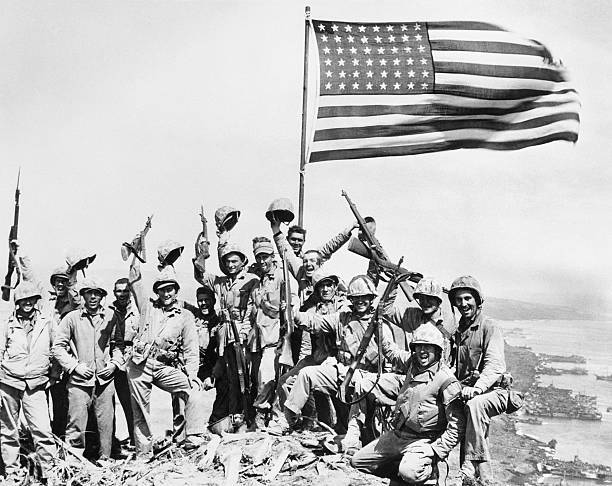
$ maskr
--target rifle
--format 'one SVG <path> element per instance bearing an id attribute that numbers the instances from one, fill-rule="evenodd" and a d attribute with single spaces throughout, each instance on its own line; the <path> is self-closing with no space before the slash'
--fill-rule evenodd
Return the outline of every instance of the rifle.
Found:
<path id="1" fill-rule="evenodd" d="M 235 320 L 230 315 L 225 298 L 223 298 L 221 311 L 225 321 L 230 325 L 234 338 L 233 346 L 235 354 L 236 364 L 243 405 L 243 413 L 246 420 L 250 406 L 250 394 L 248 380 L 249 378 L 249 374 L 243 349 L 242 349 L 239 332 L 237 328 Z"/>
<path id="2" fill-rule="evenodd" d="M 279 358 L 279 364 L 289 367 L 293 367 L 294 364 L 291 341 L 294 326 L 293 317 L 293 313 L 291 303 L 292 298 L 290 282 L 290 277 L 288 268 L 288 264 L 285 251 L 282 256 L 283 264 L 283 284 L 281 288 L 281 300 L 285 302 L 285 309 L 280 314 L 280 326 L 285 329 L 280 357 Z"/>
<path id="3" fill-rule="evenodd" d="M 20 283 L 21 277 L 21 270 L 16 255 L 17 248 L 14 242 L 18 237 L 19 210 L 20 188 L 19 190 L 20 174 L 20 170 L 19 168 L 15 194 L 14 215 L 13 224 L 10 229 L 8 241 L 9 243 L 9 251 L 7 272 L 4 283 L 1 288 L 2 290 L 2 298 L 5 302 L 10 300 L 10 291 L 16 287 Z M 11 286 L 12 276 L 15 269 L 17 274 L 17 279 L 15 286 Z"/>
<path id="4" fill-rule="evenodd" d="M 195 247 L 195 258 L 192 260 L 194 265 L 201 273 L 205 273 L 205 260 L 209 258 L 210 254 L 209 248 L 210 244 L 208 239 L 207 220 L 204 214 L 203 206 L 201 206 L 200 217 L 202 224 L 202 230 L 196 238 Z"/>
<path id="5" fill-rule="evenodd" d="M 151 222 L 153 215 L 152 215 L 147 218 L 144 229 L 136 235 L 130 243 L 126 242 L 122 243 L 121 250 L 122 257 L 125 262 L 131 253 L 136 260 L 137 258 L 141 263 L 146 263 L 146 257 L 145 238 L 151 227 Z"/>
<path id="6" fill-rule="evenodd" d="M 347 201 L 360 227 L 360 234 L 359 238 L 353 238 L 349 244 L 349 251 L 374 261 L 380 271 L 389 276 L 396 272 L 403 277 L 398 284 L 410 302 L 412 299 L 412 289 L 406 280 L 417 283 L 424 277 L 421 273 L 411 271 L 404 268 L 391 262 L 387 254 L 381 244 L 371 231 L 366 222 L 359 212 L 356 206 L 351 200 L 346 192 L 342 191 L 342 195 Z M 444 289 L 445 293 L 448 290 Z"/>
<path id="7" fill-rule="evenodd" d="M 400 284 L 407 278 L 406 274 L 400 274 L 399 270 L 404 257 L 401 257 L 399 263 L 394 267 L 396 268 L 390 279 L 380 300 L 373 316 L 361 340 L 355 357 L 350 366 L 338 392 L 338 396 L 342 402 L 352 405 L 361 401 L 375 388 L 378 383 L 383 370 L 382 337 L 382 321 L 380 314 L 392 291 L 396 285 Z M 370 342 L 375 331 L 377 335 L 377 345 L 378 349 L 377 364 L 377 377 L 370 390 L 355 400 L 348 400 L 348 391 L 354 374 Z"/>

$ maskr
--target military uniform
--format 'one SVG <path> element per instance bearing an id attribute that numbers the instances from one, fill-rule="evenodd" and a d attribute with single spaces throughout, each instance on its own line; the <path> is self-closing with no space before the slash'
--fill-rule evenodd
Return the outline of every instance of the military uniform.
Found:
<path id="1" fill-rule="evenodd" d="M 199 352 L 198 337 L 193 315 L 176 302 L 166 310 L 156 301 L 151 301 L 141 315 L 138 332 L 133 339 L 132 354 L 127 366 L 127 375 L 130 388 L 134 418 L 134 431 L 137 454 L 148 455 L 151 451 L 150 401 L 152 385 L 154 385 L 174 395 L 182 404 L 185 411 L 185 429 L 187 437 L 203 434 L 204 425 L 200 415 L 199 390 L 192 386 L 192 380 L 196 379 L 199 366 Z"/>
<path id="2" fill-rule="evenodd" d="M 84 435 L 86 430 L 89 408 L 93 407 L 96 418 L 100 444 L 100 454 L 104 457 L 110 457 L 112 441 L 114 416 L 113 398 L 115 389 L 113 376 L 102 378 L 97 374 L 112 362 L 118 370 L 124 365 L 124 347 L 123 336 L 114 333 L 117 317 L 112 310 L 101 308 L 96 315 L 83 308 L 68 313 L 62 320 L 57 330 L 52 351 L 54 357 L 69 375 L 68 386 L 69 405 L 66 438 L 71 445 L 81 448 L 85 447 Z M 81 362 L 94 371 L 94 375 L 88 379 L 72 373 Z"/>
<path id="3" fill-rule="evenodd" d="M 351 462 L 357 469 L 383 477 L 394 477 L 398 475 L 404 481 L 410 484 L 437 484 L 434 468 L 437 461 L 445 459 L 462 437 L 465 424 L 462 404 L 459 400 L 461 388 L 451 371 L 444 363 L 437 361 L 426 369 L 421 369 L 414 363 L 410 366 L 403 385 L 400 391 L 394 411 L 393 430 L 387 431 L 378 439 L 369 444 L 354 455 Z M 429 457 L 417 446 L 425 445 L 433 448 L 434 458 Z"/>
<path id="4" fill-rule="evenodd" d="M 16 473 L 20 466 L 19 457 L 20 446 L 19 437 L 20 410 L 22 409 L 36 447 L 36 452 L 41 464 L 44 478 L 52 466 L 56 455 L 56 448 L 51 429 L 48 405 L 45 392 L 49 379 L 49 371 L 51 364 L 51 348 L 53 337 L 53 327 L 50 319 L 36 311 L 31 320 L 25 319 L 12 315 L 0 325 L 0 430 L 2 458 L 8 475 Z"/>

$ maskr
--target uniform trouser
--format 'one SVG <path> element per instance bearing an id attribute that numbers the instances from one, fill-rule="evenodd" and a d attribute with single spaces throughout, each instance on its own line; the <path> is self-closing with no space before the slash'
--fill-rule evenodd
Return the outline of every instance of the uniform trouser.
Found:
<path id="1" fill-rule="evenodd" d="M 275 380 L 278 367 L 278 357 L 275 347 L 267 347 L 261 350 L 247 352 L 247 362 L 249 363 L 250 375 L 250 385 L 251 397 L 256 397 L 263 391 L 264 387 Z"/>
<path id="2" fill-rule="evenodd" d="M 233 344 L 225 346 L 223 356 L 219 356 L 218 361 L 215 366 L 220 371 L 219 375 L 215 377 L 215 386 L 216 394 L 209 422 L 211 424 L 228 416 L 243 413 L 243 402 L 235 351 Z"/>
<path id="3" fill-rule="evenodd" d="M 465 406 L 465 412 L 467 417 L 465 438 L 462 449 L 462 458 L 474 461 L 490 461 L 491 459 L 488 442 L 489 425 L 492 417 L 496 416 L 506 411 L 508 400 L 508 390 L 502 389 L 495 389 L 486 393 L 476 396 L 468 401 Z"/>
<path id="4" fill-rule="evenodd" d="M 277 393 L 279 406 L 282 410 L 289 395 L 295 383 L 299 373 L 303 369 L 310 366 L 318 366 L 318 364 L 312 356 L 307 356 L 299 361 L 295 366 L 286 373 L 283 374 L 279 379 L 276 392 Z M 310 395 L 301 412 L 303 417 L 314 417 L 315 413 L 315 401 L 314 396 Z"/>
<path id="5" fill-rule="evenodd" d="M 69 407 L 68 414 L 68 424 L 66 434 L 67 442 L 72 446 L 83 449 L 85 448 L 85 433 L 87 429 L 89 408 L 93 407 L 96 422 L 99 441 L 99 452 L 102 457 L 110 457 L 111 451 L 113 431 L 114 414 L 113 397 L 115 392 L 114 381 L 102 385 L 97 382 L 95 386 L 82 386 L 69 383 L 68 388 Z"/>
<path id="6" fill-rule="evenodd" d="M 31 389 L 20 390 L 5 384 L 0 384 L 1 407 L 0 412 L 0 431 L 1 453 L 7 475 L 16 472 L 20 467 L 19 458 L 20 445 L 19 438 L 19 416 L 22 409 L 36 447 L 36 452 L 40 461 L 44 478 L 53 464 L 56 453 L 56 448 L 51 429 L 48 404 L 44 386 Z"/>
<path id="7" fill-rule="evenodd" d="M 361 449 L 352 457 L 351 462 L 356 469 L 378 476 L 392 479 L 398 476 L 403 481 L 409 484 L 436 484 L 436 480 L 432 458 L 426 456 L 418 449 L 413 449 L 415 445 L 424 443 L 429 444 L 431 440 L 418 435 L 393 430 L 385 432 L 382 436 Z"/>
<path id="8" fill-rule="evenodd" d="M 346 375 L 348 367 L 339 363 L 333 358 L 328 358 L 321 364 L 317 366 L 308 366 L 301 369 L 298 374 L 294 384 L 285 402 L 284 406 L 288 409 L 297 414 L 301 413 L 307 403 L 312 392 L 318 391 L 330 396 L 335 395 Z"/>
<path id="9" fill-rule="evenodd" d="M 68 390 L 67 390 L 69 375 L 68 373 L 64 373 L 60 380 L 50 386 L 49 391 L 51 396 L 53 417 L 51 422 L 52 428 L 52 432 L 61 439 L 65 438 L 66 429 L 68 421 Z"/>
<path id="10" fill-rule="evenodd" d="M 129 385 L 126 371 L 116 370 L 114 377 L 115 390 L 119 401 L 123 410 L 126 420 L 131 445 L 135 444 L 134 434 L 133 415 Z"/>
<path id="11" fill-rule="evenodd" d="M 151 441 L 152 435 L 150 421 L 150 402 L 152 386 L 154 385 L 163 390 L 176 396 L 181 402 L 180 406 L 184 409 L 185 431 L 186 436 L 198 435 L 204 433 L 204 422 L 201 416 L 201 403 L 199 391 L 192 388 L 186 375 L 181 371 L 152 359 L 148 359 L 142 363 L 138 364 L 130 362 L 127 367 L 127 373 L 131 394 L 132 406 L 134 418 L 134 429 L 136 450 L 138 455 L 148 455 L 151 451 Z"/>

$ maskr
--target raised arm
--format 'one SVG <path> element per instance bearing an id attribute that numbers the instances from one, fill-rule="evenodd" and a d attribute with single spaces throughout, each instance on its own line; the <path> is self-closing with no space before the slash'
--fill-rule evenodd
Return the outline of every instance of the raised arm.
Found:
<path id="1" fill-rule="evenodd" d="M 345 244 L 350 240 L 352 230 L 359 226 L 356 222 L 353 225 L 349 226 L 344 229 L 339 233 L 333 237 L 327 242 L 320 246 L 317 250 L 321 256 L 322 261 L 326 261 L 337 251 Z"/>

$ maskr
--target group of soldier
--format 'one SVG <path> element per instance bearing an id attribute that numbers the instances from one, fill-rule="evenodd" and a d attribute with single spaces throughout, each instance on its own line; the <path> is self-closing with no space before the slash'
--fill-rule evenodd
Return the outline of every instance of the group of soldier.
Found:
<path id="1" fill-rule="evenodd" d="M 439 462 L 445 461 L 453 447 L 460 445 L 461 469 L 457 476 L 458 484 L 493 484 L 488 438 L 491 417 L 520 408 L 520 397 L 509 389 L 511 377 L 506 373 L 503 336 L 499 327 L 482 313 L 484 297 L 478 281 L 467 275 L 454 280 L 446 297 L 441 283 L 426 277 L 411 285 L 393 278 L 383 296 L 379 297 L 377 265 L 371 261 L 367 272 L 345 280 L 325 271 L 325 262 L 352 238 L 359 239 L 363 230 L 356 221 L 319 248 L 304 251 L 306 231 L 297 225 L 284 230 L 287 214 L 273 204 L 267 215 L 272 235 L 253 238 L 253 264 L 249 265 L 249 255 L 230 239 L 240 212 L 226 206 L 216 211 L 219 274 L 210 273 L 197 254 L 193 261 L 197 287 L 195 306 L 180 296 L 181 287 L 173 267 L 184 248 L 171 240 L 158 247 L 159 263 L 150 296 L 143 283 L 137 249 L 125 276 L 115 281 L 111 296 L 96 278 L 81 276 L 96 257 L 83 252 L 68 256 L 65 265 L 51 273 L 49 292 L 35 278 L 29 260 L 12 244 L 21 268 L 21 281 L 14 291 L 14 313 L 0 325 L 0 445 L 7 482 L 20 478 L 20 410 L 32 437 L 45 483 L 60 446 L 103 464 L 132 450 L 135 457 L 148 458 L 154 453 L 150 413 L 152 385 L 172 395 L 173 442 L 187 449 L 198 448 L 210 435 L 260 429 L 277 434 L 323 429 L 339 434 L 328 446 L 346 454 L 357 469 L 408 484 L 437 484 Z M 123 450 L 115 437 L 115 395 L 125 413 L 130 442 Z M 214 388 L 215 398 L 209 419 L 203 416 L 204 402 Z M 278 361 L 289 342 L 293 367 Z M 281 319 L 288 307 L 293 311 L 291 324 Z M 458 315 L 441 309 L 447 298 Z M 400 289 L 409 299 L 397 299 Z M 380 332 L 371 332 L 374 320 Z M 287 275 L 293 291 L 288 295 Z"/>

